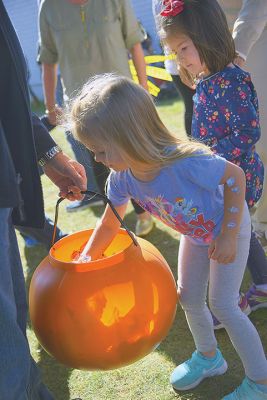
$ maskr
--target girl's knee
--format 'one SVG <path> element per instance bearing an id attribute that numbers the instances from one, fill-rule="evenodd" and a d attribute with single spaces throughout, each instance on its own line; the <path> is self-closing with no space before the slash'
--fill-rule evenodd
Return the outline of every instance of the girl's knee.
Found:
<path id="1" fill-rule="evenodd" d="M 227 321 L 228 319 L 232 317 L 236 310 L 238 310 L 238 306 L 235 304 L 224 304 L 226 303 L 219 304 L 215 302 L 210 302 L 209 305 L 210 310 L 215 317 L 221 322 Z"/>
<path id="2" fill-rule="evenodd" d="M 193 296 L 186 290 L 179 288 L 179 297 L 180 295 L 179 301 L 181 306 L 184 311 L 189 311 L 199 309 L 203 309 L 205 306 L 205 299 L 200 299 Z"/>

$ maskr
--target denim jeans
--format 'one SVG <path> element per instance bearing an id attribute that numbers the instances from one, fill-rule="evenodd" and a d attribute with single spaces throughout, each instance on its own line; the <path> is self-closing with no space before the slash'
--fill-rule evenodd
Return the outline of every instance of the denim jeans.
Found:
<path id="1" fill-rule="evenodd" d="M 11 220 L 11 209 L 7 208 L 0 208 L 0 256 L 1 260 L 0 267 L 0 371 L 0 399 L 7 400 L 53 400 L 54 398 L 41 381 L 40 377 L 40 373 L 35 362 L 31 356 L 28 341 L 26 337 L 27 311 L 28 312 L 26 297 L 25 284 L 23 273 L 15 232 Z"/>
<path id="2" fill-rule="evenodd" d="M 18 226 L 16 225 L 15 227 L 20 233 L 23 238 L 27 237 L 28 236 L 33 238 L 44 245 L 47 249 L 49 251 L 51 247 L 52 237 L 53 237 L 54 223 L 51 219 L 46 216 L 45 217 L 45 223 L 43 228 L 34 228 L 30 227 Z M 55 242 L 66 236 L 66 234 L 60 230 L 61 229 L 57 227 L 56 229 Z"/>

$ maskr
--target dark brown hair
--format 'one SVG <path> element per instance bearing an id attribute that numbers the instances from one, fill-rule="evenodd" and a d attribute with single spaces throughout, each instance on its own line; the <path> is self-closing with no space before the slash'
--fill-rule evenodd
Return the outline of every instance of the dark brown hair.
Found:
<path id="1" fill-rule="evenodd" d="M 215 73 L 225 68 L 229 63 L 233 62 L 236 55 L 234 42 L 229 29 L 225 15 L 221 8 L 216 0 L 184 0 L 184 9 L 181 13 L 174 17 L 168 17 L 158 16 L 159 33 L 161 38 L 164 42 L 168 41 L 168 37 L 175 37 L 176 34 L 184 34 L 192 40 L 199 54 L 201 62 L 203 62 L 211 73 Z"/>

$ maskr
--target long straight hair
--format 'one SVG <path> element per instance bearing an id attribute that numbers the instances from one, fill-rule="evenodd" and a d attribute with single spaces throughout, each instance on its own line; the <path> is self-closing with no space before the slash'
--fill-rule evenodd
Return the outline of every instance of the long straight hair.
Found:
<path id="1" fill-rule="evenodd" d="M 183 34 L 189 37 L 194 44 L 199 54 L 201 62 L 205 64 L 211 75 L 222 70 L 233 61 L 236 56 L 235 45 L 227 23 L 226 17 L 220 6 L 216 0 L 184 0 L 184 8 L 181 13 L 173 17 L 169 17 L 157 16 L 157 23 L 161 40 L 166 43 L 169 37 L 174 37 L 178 34 Z M 182 68 L 180 68 L 181 76 L 188 79 L 190 74 Z"/>
<path id="2" fill-rule="evenodd" d="M 102 74 L 94 77 L 85 84 L 80 93 L 72 102 L 69 120 L 69 128 L 83 144 L 88 144 L 92 138 L 118 148 L 126 161 L 138 162 L 152 168 L 161 167 L 181 158 L 203 154 L 212 154 L 211 150 L 206 146 L 197 142 L 179 139 L 167 129 L 159 117 L 152 98 L 148 92 L 139 85 L 127 78 L 113 74 Z"/>

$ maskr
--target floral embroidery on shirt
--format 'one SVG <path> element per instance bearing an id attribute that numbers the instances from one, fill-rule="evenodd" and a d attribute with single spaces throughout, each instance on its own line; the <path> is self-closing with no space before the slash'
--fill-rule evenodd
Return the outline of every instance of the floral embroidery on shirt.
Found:
<path id="1" fill-rule="evenodd" d="M 244 171 L 247 179 L 246 194 L 247 202 L 250 208 L 258 201 L 261 195 L 263 186 L 263 165 L 258 155 L 255 151 L 255 143 L 260 139 L 259 113 L 257 96 L 249 74 L 241 69 L 226 67 L 225 69 L 203 80 L 199 81 L 194 98 L 194 112 L 192 124 L 192 134 L 194 138 L 204 142 L 217 154 L 241 167 Z"/>

